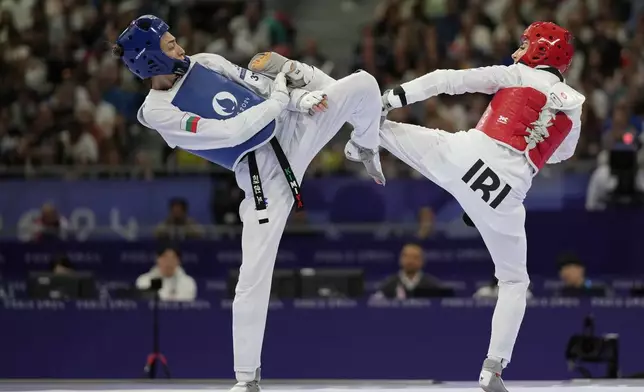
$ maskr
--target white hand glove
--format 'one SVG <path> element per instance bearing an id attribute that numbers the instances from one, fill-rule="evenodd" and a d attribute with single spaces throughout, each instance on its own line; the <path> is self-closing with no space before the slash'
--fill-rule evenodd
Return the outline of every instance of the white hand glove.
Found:
<path id="1" fill-rule="evenodd" d="M 289 105 L 288 109 L 291 110 L 312 115 L 316 113 L 323 112 L 328 109 L 328 99 L 326 94 L 321 91 L 316 91 L 310 92 L 299 89 L 294 89 L 291 94 L 291 102 Z"/>
<path id="2" fill-rule="evenodd" d="M 306 94 L 302 97 L 300 101 L 299 106 L 300 111 L 309 113 L 309 115 L 313 115 L 316 113 L 325 112 L 328 108 L 328 99 L 326 94 L 321 91 L 314 91 Z"/>
<path id="3" fill-rule="evenodd" d="M 289 91 L 287 87 L 286 78 L 284 73 L 278 73 L 275 78 L 273 83 L 272 90 L 270 97 L 270 99 L 280 102 L 285 108 L 287 106 L 290 100 L 290 95 Z"/>

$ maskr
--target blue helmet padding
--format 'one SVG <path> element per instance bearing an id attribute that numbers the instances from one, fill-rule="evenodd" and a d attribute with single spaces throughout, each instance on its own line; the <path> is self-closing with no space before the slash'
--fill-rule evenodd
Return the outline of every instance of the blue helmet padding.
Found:
<path id="1" fill-rule="evenodd" d="M 182 60 L 173 59 L 165 54 L 162 50 L 160 45 L 161 37 L 168 31 L 169 27 L 162 19 L 152 15 L 144 15 L 134 20 L 121 34 L 117 40 L 117 44 L 121 46 L 123 53 L 121 57 L 127 68 L 141 79 L 145 79 L 153 76 L 175 74 L 183 75 L 188 69 L 190 62 L 187 56 Z"/>

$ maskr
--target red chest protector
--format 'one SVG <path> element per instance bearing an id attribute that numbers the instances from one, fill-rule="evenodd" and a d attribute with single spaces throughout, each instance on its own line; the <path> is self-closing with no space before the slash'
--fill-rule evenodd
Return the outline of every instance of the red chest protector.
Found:
<path id="1" fill-rule="evenodd" d="M 563 105 L 552 105 L 547 96 L 543 93 L 531 87 L 514 87 L 500 90 L 495 95 L 475 128 L 480 130 L 499 143 L 518 152 L 524 153 L 531 164 L 537 170 L 541 169 L 570 132 L 572 128 L 572 120 L 565 114 L 555 107 Z M 559 103 L 567 100 L 568 96 L 562 91 L 554 100 Z"/>

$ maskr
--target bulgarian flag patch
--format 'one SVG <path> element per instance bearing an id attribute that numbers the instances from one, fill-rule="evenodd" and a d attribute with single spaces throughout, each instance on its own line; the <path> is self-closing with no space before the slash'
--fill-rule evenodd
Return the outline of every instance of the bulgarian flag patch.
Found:
<path id="1" fill-rule="evenodd" d="M 185 131 L 193 133 L 196 133 L 198 124 L 202 117 L 185 114 L 182 119 L 181 122 L 181 128 L 184 132 Z"/>

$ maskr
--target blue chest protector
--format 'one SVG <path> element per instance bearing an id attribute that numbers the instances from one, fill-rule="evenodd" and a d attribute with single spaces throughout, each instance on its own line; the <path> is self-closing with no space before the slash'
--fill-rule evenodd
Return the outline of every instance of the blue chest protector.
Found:
<path id="1" fill-rule="evenodd" d="M 192 113 L 204 118 L 222 120 L 229 119 L 250 108 L 264 102 L 264 98 L 241 85 L 228 79 L 216 72 L 196 63 L 184 78 L 183 82 L 171 103 L 183 111 Z M 234 147 L 205 150 L 185 150 L 191 153 L 233 171 L 238 162 L 249 152 L 253 151 L 270 140 L 275 133 L 275 121 L 271 121 L 265 128 L 243 143 Z"/>

